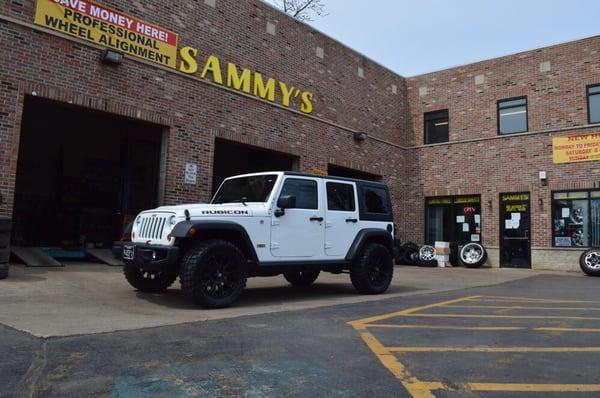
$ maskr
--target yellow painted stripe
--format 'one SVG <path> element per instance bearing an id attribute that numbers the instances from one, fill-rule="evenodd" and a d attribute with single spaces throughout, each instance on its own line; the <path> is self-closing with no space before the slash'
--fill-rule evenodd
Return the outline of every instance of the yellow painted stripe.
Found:
<path id="1" fill-rule="evenodd" d="M 600 384 L 525 384 L 503 383 L 468 383 L 467 386 L 471 391 L 506 392 L 600 392 Z"/>
<path id="2" fill-rule="evenodd" d="M 600 317 L 589 317 L 567 316 L 524 315 L 505 315 L 483 314 L 447 314 L 437 313 L 435 314 L 407 314 L 402 316 L 409 317 L 415 317 L 434 318 L 438 317 L 459 318 L 497 318 L 532 319 L 553 319 L 576 320 L 596 320 L 600 321 Z"/>
<path id="3" fill-rule="evenodd" d="M 444 308 L 463 308 L 486 309 L 494 309 L 527 310 L 557 310 L 580 311 L 600 311 L 600 308 L 584 307 L 548 307 L 526 306 L 506 306 L 484 305 L 449 305 Z"/>
<path id="4" fill-rule="evenodd" d="M 574 332 L 595 333 L 600 333 L 600 328 L 570 328 L 550 327 L 540 327 L 532 329 L 536 331 L 555 332 Z"/>
<path id="5" fill-rule="evenodd" d="M 445 330 L 466 330 L 489 331 L 502 331 L 523 330 L 529 328 L 523 327 L 504 326 L 478 327 L 463 326 L 445 325 L 410 325 L 402 324 L 404 325 L 384 324 L 364 324 L 360 326 L 362 326 L 365 328 L 380 328 L 403 329 L 422 329 Z"/>
<path id="6" fill-rule="evenodd" d="M 526 297 L 500 296 L 489 296 L 480 296 L 481 301 L 522 301 L 527 302 L 564 303 L 579 303 L 598 304 L 594 301 L 572 300 L 545 299 Z"/>
<path id="7" fill-rule="evenodd" d="M 525 353 L 529 352 L 538 353 L 554 353 L 577 352 L 593 353 L 600 352 L 600 347 L 386 347 L 389 352 L 464 352 L 501 353 L 510 352 Z"/>
<path id="8" fill-rule="evenodd" d="M 361 332 L 360 334 L 363 340 L 384 366 L 398 379 L 411 395 L 414 398 L 436 398 L 432 393 L 432 389 L 443 389 L 443 384 L 435 382 L 431 383 L 424 383 L 413 377 L 408 374 L 403 364 L 384 346 L 369 332 Z"/>
<path id="9" fill-rule="evenodd" d="M 348 323 L 353 326 L 371 323 L 395 317 L 401 316 L 405 316 L 412 313 L 419 311 L 436 307 L 440 307 L 446 305 L 474 299 L 480 296 L 470 296 L 441 302 L 425 305 L 426 306 L 415 307 L 399 311 L 381 315 L 370 317 L 349 322 Z"/>

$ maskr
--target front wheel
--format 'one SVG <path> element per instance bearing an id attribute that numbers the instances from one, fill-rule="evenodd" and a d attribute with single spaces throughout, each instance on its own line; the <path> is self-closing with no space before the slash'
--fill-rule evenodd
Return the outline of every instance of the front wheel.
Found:
<path id="1" fill-rule="evenodd" d="M 142 292 L 151 293 L 157 293 L 166 291 L 174 282 L 178 278 L 176 274 L 165 273 L 164 271 L 152 271 L 141 269 L 132 264 L 125 264 L 123 268 L 126 279 L 133 287 Z"/>
<path id="2" fill-rule="evenodd" d="M 284 273 L 284 277 L 291 285 L 298 286 L 308 286 L 314 283 L 318 277 L 321 271 L 299 271 L 297 272 L 288 272 Z"/>
<path id="3" fill-rule="evenodd" d="M 600 249 L 591 249 L 586 251 L 581 255 L 579 260 L 582 271 L 588 275 L 593 276 L 600 276 Z"/>
<path id="4" fill-rule="evenodd" d="M 351 281 L 354 287 L 359 293 L 366 294 L 379 294 L 384 292 L 388 289 L 393 277 L 393 259 L 388 249 L 381 244 L 371 243 L 364 248 L 361 253 L 352 266 L 350 272 Z"/>
<path id="5" fill-rule="evenodd" d="M 230 306 L 239 296 L 246 285 L 247 277 L 247 266 L 245 257 L 238 247 L 228 241 L 220 240 L 209 240 L 198 244 L 187 252 L 182 261 L 180 278 L 183 291 L 198 304 L 206 308 L 222 308 Z"/>

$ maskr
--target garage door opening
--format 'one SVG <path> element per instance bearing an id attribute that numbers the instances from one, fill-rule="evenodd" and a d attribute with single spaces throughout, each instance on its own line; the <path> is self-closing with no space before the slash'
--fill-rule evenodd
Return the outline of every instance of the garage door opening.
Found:
<path id="1" fill-rule="evenodd" d="M 163 127 L 52 101 L 26 96 L 24 107 L 17 173 L 14 211 L 13 246 L 34 246 L 66 249 L 107 248 L 119 237 L 123 228 L 139 211 L 158 206 L 158 197 Z"/>
<path id="2" fill-rule="evenodd" d="M 328 175 L 332 176 L 349 178 L 358 179 L 369 181 L 380 182 L 382 179 L 382 177 L 378 175 L 352 169 L 332 164 L 328 164 Z"/>
<path id="3" fill-rule="evenodd" d="M 273 171 L 297 171 L 299 163 L 298 157 L 288 154 L 268 150 L 252 146 L 237 143 L 221 139 L 215 139 L 213 179 L 213 195 L 224 179 L 231 176 L 256 172 Z"/>

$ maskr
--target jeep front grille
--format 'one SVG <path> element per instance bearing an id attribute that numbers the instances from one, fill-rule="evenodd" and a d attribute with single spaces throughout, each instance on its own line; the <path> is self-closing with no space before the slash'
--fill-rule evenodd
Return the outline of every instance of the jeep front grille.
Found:
<path id="1" fill-rule="evenodd" d="M 168 219 L 172 215 L 151 215 L 149 216 L 142 216 L 140 226 L 138 232 L 138 238 L 145 240 L 161 240 L 163 236 L 163 231 Z"/>

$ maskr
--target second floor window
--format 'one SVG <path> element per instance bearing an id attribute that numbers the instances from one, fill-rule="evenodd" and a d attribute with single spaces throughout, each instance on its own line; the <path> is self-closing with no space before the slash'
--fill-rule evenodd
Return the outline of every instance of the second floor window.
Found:
<path id="1" fill-rule="evenodd" d="M 447 142 L 449 141 L 449 122 L 448 109 L 438 111 L 425 113 L 424 116 L 425 144 L 433 144 Z"/>
<path id="2" fill-rule="evenodd" d="M 588 106 L 588 116 L 590 124 L 595 123 L 600 123 L 600 85 L 596 85 L 594 86 L 590 86 L 587 88 Z"/>
<path id="3" fill-rule="evenodd" d="M 522 97 L 520 98 L 516 98 L 498 101 L 498 131 L 500 135 L 527 132 L 528 128 L 527 101 L 527 97 Z"/>

